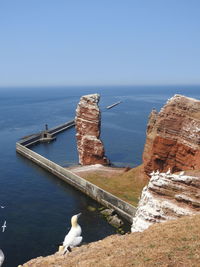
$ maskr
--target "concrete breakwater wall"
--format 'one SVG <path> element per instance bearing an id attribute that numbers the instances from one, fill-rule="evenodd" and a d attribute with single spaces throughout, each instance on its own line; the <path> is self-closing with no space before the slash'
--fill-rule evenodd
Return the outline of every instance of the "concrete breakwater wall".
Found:
<path id="1" fill-rule="evenodd" d="M 75 125 L 75 121 L 73 120 L 70 121 L 65 123 L 52 128 L 47 131 L 49 133 L 52 135 L 55 135 L 72 127 Z M 17 142 L 20 144 L 27 147 L 31 145 L 35 144 L 39 142 L 41 137 L 41 133 L 37 133 L 25 138 L 24 138 Z"/>
<path id="2" fill-rule="evenodd" d="M 70 121 L 65 123 L 57 126 L 48 130 L 48 134 L 49 133 L 53 135 L 55 135 L 72 127 L 75 126 L 75 121 L 73 120 Z"/>
<path id="3" fill-rule="evenodd" d="M 33 151 L 24 146 L 19 143 L 16 143 L 16 151 L 27 158 L 31 160 L 37 164 L 50 172 L 63 180 L 81 191 L 95 200 L 108 208 L 112 208 L 119 214 L 130 222 L 132 223 L 132 219 L 135 213 L 136 209 L 135 207 L 104 190 L 86 180 L 70 171 L 53 162 Z"/>

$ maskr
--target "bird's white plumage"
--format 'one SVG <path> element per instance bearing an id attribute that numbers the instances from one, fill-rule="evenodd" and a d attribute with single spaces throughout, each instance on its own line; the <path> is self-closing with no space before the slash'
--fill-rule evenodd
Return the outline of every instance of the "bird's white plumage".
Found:
<path id="1" fill-rule="evenodd" d="M 65 237 L 63 244 L 63 246 L 67 247 L 70 246 L 70 247 L 72 246 L 76 246 L 77 244 L 77 240 L 80 240 L 80 236 L 82 239 L 81 234 L 81 229 L 80 225 L 78 225 L 75 227 L 72 226 L 70 230 L 66 236 Z"/>
<path id="2" fill-rule="evenodd" d="M 2 232 L 5 232 L 5 230 L 7 226 L 6 225 L 6 221 L 4 221 L 4 224 L 2 226 Z"/>
<path id="3" fill-rule="evenodd" d="M 172 174 L 171 173 L 170 167 L 166 173 L 168 175 Z"/>
<path id="4" fill-rule="evenodd" d="M 72 215 L 71 222 L 72 226 L 70 230 L 66 236 L 63 242 L 64 250 L 64 254 L 67 250 L 68 251 L 69 246 L 71 248 L 72 248 L 79 245 L 82 241 L 82 239 L 83 239 L 81 235 L 82 231 L 80 226 L 77 221 L 80 214 L 78 214 L 73 216 Z"/>
<path id="5" fill-rule="evenodd" d="M 0 248 L 0 265 L 1 267 L 4 261 L 4 259 L 5 257 L 3 252 Z"/>
<path id="6" fill-rule="evenodd" d="M 149 174 L 152 176 L 155 174 L 155 171 L 153 171 Z"/>

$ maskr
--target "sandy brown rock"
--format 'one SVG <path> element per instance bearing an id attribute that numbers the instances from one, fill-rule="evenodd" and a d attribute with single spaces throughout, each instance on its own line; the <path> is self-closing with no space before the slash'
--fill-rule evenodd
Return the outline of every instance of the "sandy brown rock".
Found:
<path id="1" fill-rule="evenodd" d="M 170 168 L 173 172 L 183 170 L 193 170 L 200 169 L 200 101 L 195 99 L 179 95 L 176 95 L 168 100 L 168 101 L 158 114 L 155 110 L 150 114 L 149 121 L 147 128 L 147 133 L 146 142 L 143 155 L 144 169 L 145 172 L 148 176 L 153 170 L 166 171 Z"/>
<path id="2" fill-rule="evenodd" d="M 76 116 L 75 120 L 76 130 L 77 146 L 79 157 L 79 163 L 82 165 L 101 164 L 105 165 L 109 163 L 108 159 L 106 158 L 103 144 L 100 138 L 101 116 L 98 104 L 100 98 L 100 94 L 92 94 L 88 95 L 82 96 L 76 110 Z"/>

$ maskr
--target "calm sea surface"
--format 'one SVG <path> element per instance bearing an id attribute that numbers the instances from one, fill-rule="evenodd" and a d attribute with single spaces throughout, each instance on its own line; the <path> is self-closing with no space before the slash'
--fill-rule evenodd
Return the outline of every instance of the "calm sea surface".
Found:
<path id="1" fill-rule="evenodd" d="M 115 166 L 135 166 L 141 163 L 143 147 L 145 140 L 145 133 L 148 116 L 153 107 L 159 110 L 166 101 L 175 94 L 182 94 L 200 99 L 200 86 L 177 86 L 139 87 L 100 87 L 32 88 L 26 88 L 0 89 L 0 205 L 6 208 L 0 208 L 0 226 L 6 219 L 7 227 L 4 234 L 0 228 L 0 246 L 6 255 L 5 267 L 14 267 L 34 257 L 54 253 L 70 227 L 70 219 L 73 214 L 83 212 L 80 221 L 83 231 L 84 242 L 89 242 L 97 240 L 114 233 L 115 229 L 109 225 L 101 216 L 98 211 L 94 212 L 88 210 L 88 206 L 99 207 L 97 203 L 33 163 L 17 154 L 15 150 L 15 143 L 22 137 L 42 130 L 47 122 L 50 128 L 74 118 L 76 105 L 83 94 L 97 93 L 101 94 L 100 106 L 102 110 L 102 124 L 101 137 L 105 146 L 106 154 Z M 32 149 L 63 166 L 68 166 L 78 163 L 75 139 L 75 130 L 71 129 L 58 135 L 54 143 L 35 146 Z M 112 109 L 106 111 L 105 107 L 119 100 L 124 101 Z"/>

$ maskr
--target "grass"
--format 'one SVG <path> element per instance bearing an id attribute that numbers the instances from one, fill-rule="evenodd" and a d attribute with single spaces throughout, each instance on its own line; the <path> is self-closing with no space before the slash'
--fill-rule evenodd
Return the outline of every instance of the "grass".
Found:
<path id="1" fill-rule="evenodd" d="M 140 267 L 196 267 L 200 266 L 200 215 L 194 215 L 192 216 L 187 216 L 174 220 L 163 223 L 153 225 L 143 232 L 141 233 L 134 233 L 123 235 L 112 235 L 100 241 L 81 246 L 80 248 L 74 248 L 71 253 L 65 256 L 57 254 L 44 258 L 41 257 L 22 266 L 27 267 L 35 267 L 56 266 L 65 267 L 80 266 L 89 267 L 93 266 L 98 267 L 108 266 L 113 267 L 129 267 L 133 266 Z"/>
<path id="2" fill-rule="evenodd" d="M 145 179 L 142 171 L 143 167 L 142 165 L 138 166 L 138 167 L 131 169 L 126 172 L 124 171 L 122 172 L 119 167 L 120 174 L 118 171 L 103 171 L 99 170 L 82 173 L 78 174 L 81 176 L 92 183 L 109 192 L 123 200 L 135 206 L 137 205 L 141 192 L 143 188 L 146 184 L 147 183 L 147 179 Z"/>
<path id="3" fill-rule="evenodd" d="M 137 233 L 134 238 L 129 243 L 133 248 L 133 254 L 129 256 L 134 258 L 133 266 L 200 266 L 200 256 L 199 252 L 200 246 L 200 214 L 195 216 L 191 216 L 183 217 L 179 219 L 160 224 L 156 224 L 151 227 L 147 230 L 142 233 Z M 135 243 L 137 242 L 138 246 L 136 248 Z"/>

